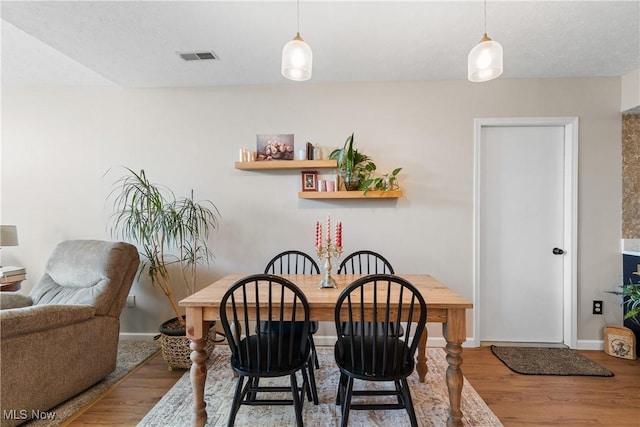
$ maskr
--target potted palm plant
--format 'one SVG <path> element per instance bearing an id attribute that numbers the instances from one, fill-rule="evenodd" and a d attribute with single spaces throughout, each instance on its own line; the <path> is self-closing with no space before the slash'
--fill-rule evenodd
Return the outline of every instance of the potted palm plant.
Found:
<path id="1" fill-rule="evenodd" d="M 191 362 L 189 358 L 190 351 L 185 332 L 185 321 L 175 295 L 175 286 L 184 286 L 188 296 L 196 291 L 196 280 L 197 266 L 213 259 L 213 255 L 208 248 L 207 241 L 211 230 L 216 230 L 218 226 L 219 211 L 211 201 L 195 201 L 193 192 L 187 197 L 177 199 L 172 191 L 167 187 L 150 181 L 143 169 L 138 173 L 126 167 L 127 174 L 116 181 L 108 198 L 113 198 L 114 212 L 111 217 L 112 225 L 111 234 L 136 243 L 141 256 L 139 275 L 145 272 L 150 281 L 164 293 L 177 317 L 162 324 L 160 329 L 162 341 L 163 355 L 170 368 L 188 368 Z M 207 356 L 213 349 L 213 338 L 215 338 L 215 329 L 212 324 L 211 343 L 206 344 Z"/>

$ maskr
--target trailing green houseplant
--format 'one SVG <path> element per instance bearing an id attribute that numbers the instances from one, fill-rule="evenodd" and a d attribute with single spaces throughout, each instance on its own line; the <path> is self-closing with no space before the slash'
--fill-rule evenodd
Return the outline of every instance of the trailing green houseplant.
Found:
<path id="1" fill-rule="evenodd" d="M 364 182 L 376 171 L 376 166 L 369 156 L 360 152 L 353 147 L 354 141 L 354 132 L 346 140 L 344 145 L 341 149 L 336 149 L 330 153 L 329 158 L 337 160 L 338 171 L 344 180 L 346 189 L 350 190 L 365 189 Z"/>
<path id="2" fill-rule="evenodd" d="M 170 275 L 170 269 L 175 268 L 179 269 L 182 283 L 188 294 L 195 293 L 197 265 L 208 262 L 214 257 L 206 244 L 210 231 L 218 228 L 219 211 L 211 200 L 196 201 L 192 190 L 189 197 L 177 199 L 172 191 L 167 187 L 150 181 L 143 169 L 138 173 L 126 167 L 127 174 L 116 181 L 108 198 L 114 198 L 114 212 L 112 216 L 111 234 L 137 243 L 142 260 L 139 274 L 146 270 L 147 276 L 154 285 L 158 286 L 168 299 L 181 327 L 185 324 L 182 314 L 177 302 L 174 291 L 175 282 Z"/>
<path id="3" fill-rule="evenodd" d="M 363 185 L 365 189 L 364 195 L 366 195 L 368 191 L 372 190 L 385 191 L 393 190 L 398 188 L 397 177 L 398 173 L 403 169 L 401 168 L 395 168 L 390 174 L 388 173 L 381 176 L 370 178 L 364 181 Z"/>

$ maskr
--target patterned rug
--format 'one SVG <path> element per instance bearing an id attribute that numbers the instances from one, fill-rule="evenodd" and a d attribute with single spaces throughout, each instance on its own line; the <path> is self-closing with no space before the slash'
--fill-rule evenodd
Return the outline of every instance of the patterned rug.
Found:
<path id="1" fill-rule="evenodd" d="M 23 424 L 24 426 L 35 427 L 53 427 L 61 425 L 87 406 L 93 403 L 107 391 L 136 367 L 158 352 L 160 348 L 159 342 L 150 340 L 142 341 L 136 341 L 124 340 L 119 342 L 116 366 L 116 369 L 104 379 L 85 391 L 51 409 L 46 412 L 52 412 L 56 414 L 55 420 L 36 420 Z"/>
<path id="2" fill-rule="evenodd" d="M 587 376 L 613 377 L 614 373 L 591 360 L 572 349 L 564 348 L 522 347 L 504 347 L 491 345 L 491 349 L 494 355 L 513 371 L 517 373 L 529 375 Z"/>
<path id="3" fill-rule="evenodd" d="M 429 348 L 427 352 L 429 370 L 424 385 L 418 382 L 417 373 L 412 374 L 409 379 L 413 401 L 420 426 L 446 426 L 449 400 L 445 377 L 447 365 L 444 350 Z M 227 346 L 216 346 L 213 354 L 209 360 L 205 395 L 208 417 L 207 426 L 225 426 L 236 383 L 229 365 L 229 351 Z M 332 347 L 317 347 L 320 369 L 315 371 L 320 404 L 316 406 L 306 400 L 302 409 L 305 426 L 340 426 L 339 406 L 335 406 L 335 395 L 339 374 L 334 362 Z M 138 427 L 178 427 L 190 425 L 193 395 L 188 371 L 176 384 L 140 422 Z M 287 426 L 296 424 L 292 405 L 280 406 L 242 406 L 237 415 L 235 426 Z M 489 427 L 503 425 L 465 378 L 462 395 L 463 422 L 465 426 Z M 410 425 L 406 410 L 369 411 L 355 410 L 350 412 L 349 425 L 356 427 L 373 426 L 398 427 Z M 367 382 L 366 387 L 383 387 L 388 384 Z M 356 381 L 354 389 L 365 387 L 364 383 Z"/>

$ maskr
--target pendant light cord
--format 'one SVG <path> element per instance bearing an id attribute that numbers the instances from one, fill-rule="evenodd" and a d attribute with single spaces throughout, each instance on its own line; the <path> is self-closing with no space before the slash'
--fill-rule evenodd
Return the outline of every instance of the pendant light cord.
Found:
<path id="1" fill-rule="evenodd" d="M 297 0 L 297 32 L 299 35 L 299 6 L 300 2 L 301 1 Z M 485 11 L 485 16 L 486 14 L 486 9 Z M 486 21 L 486 16 L 485 19 Z M 486 27 L 486 22 L 485 25 Z M 486 3 L 486 0 L 485 1 Z M 485 6 L 486 8 L 486 5 Z"/>
<path id="2" fill-rule="evenodd" d="M 486 10 L 486 0 L 484 0 L 484 32 L 486 35 L 487 20 L 486 15 L 487 17 Z"/>

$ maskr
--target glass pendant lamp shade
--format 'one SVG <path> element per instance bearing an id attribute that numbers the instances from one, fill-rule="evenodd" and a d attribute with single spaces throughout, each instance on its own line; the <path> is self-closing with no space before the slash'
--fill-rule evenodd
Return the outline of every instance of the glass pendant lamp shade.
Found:
<path id="1" fill-rule="evenodd" d="M 310 79 L 312 74 L 312 62 L 313 56 L 310 46 L 301 38 L 299 33 L 297 33 L 293 40 L 289 41 L 284 47 L 282 53 L 282 63 L 281 72 L 284 77 L 290 80 L 297 81 L 305 81 Z"/>
<path id="2" fill-rule="evenodd" d="M 503 72 L 503 50 L 501 45 L 497 42 L 490 39 L 485 32 L 482 40 L 470 51 L 468 58 L 468 79 L 472 82 L 485 82 L 499 77 Z"/>

